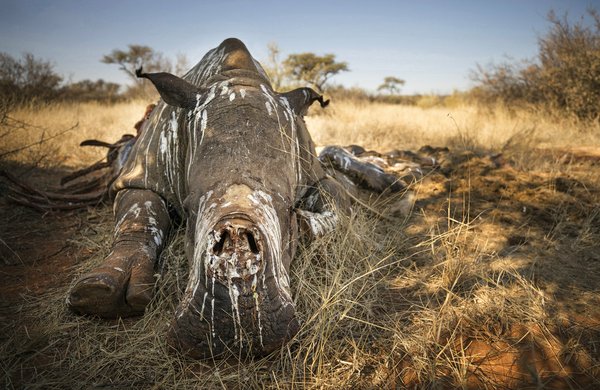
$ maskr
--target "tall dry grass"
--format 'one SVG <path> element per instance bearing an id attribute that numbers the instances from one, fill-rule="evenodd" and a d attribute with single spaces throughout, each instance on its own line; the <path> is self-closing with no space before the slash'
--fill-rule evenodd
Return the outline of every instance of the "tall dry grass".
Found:
<path id="1" fill-rule="evenodd" d="M 600 122 L 581 122 L 576 119 L 542 112 L 537 113 L 498 106 L 492 109 L 460 104 L 449 107 L 422 107 L 349 100 L 333 103 L 325 110 L 312 110 L 314 114 L 306 118 L 307 125 L 317 146 L 336 144 L 356 144 L 382 152 L 394 149 L 404 149 L 415 150 L 424 145 L 475 148 L 491 151 L 501 151 L 507 148 L 531 148 L 585 146 L 600 146 Z M 68 167 L 88 164 L 102 157 L 102 150 L 95 148 L 79 148 L 79 143 L 83 140 L 93 138 L 108 141 L 116 141 L 123 133 L 134 133 L 133 124 L 139 120 L 147 103 L 143 100 L 109 105 L 94 102 L 84 103 L 51 103 L 46 105 L 24 106 L 9 113 L 10 117 L 18 122 L 11 127 L 2 124 L 2 133 L 8 134 L 1 139 L 0 154 L 29 145 L 35 145 L 19 153 L 11 154 L 9 158 L 25 161 L 34 161 L 36 157 L 51 149 L 53 154 L 44 159 L 47 163 L 61 163 Z M 44 143 L 38 143 L 70 128 L 74 129 Z"/>
<path id="2" fill-rule="evenodd" d="M 361 101 L 346 101 L 338 103 L 334 102 L 325 112 L 307 118 L 307 123 L 317 145 L 344 144 L 357 144 L 382 152 L 397 148 L 415 150 L 424 145 L 480 148 L 491 151 L 501 151 L 505 146 L 520 143 L 529 147 L 562 147 L 588 145 L 600 145 L 600 122 L 585 122 L 572 118 L 540 112 L 536 113 L 532 111 L 509 109 L 500 105 L 494 108 L 482 108 L 472 105 L 457 104 L 450 107 L 429 107 L 409 106 Z"/>
<path id="3" fill-rule="evenodd" d="M 102 158 L 106 151 L 100 148 L 86 147 L 79 147 L 80 142 L 87 139 L 97 139 L 109 142 L 115 142 L 125 133 L 136 134 L 133 126 L 143 115 L 146 103 L 141 100 L 111 105 L 94 102 L 77 103 L 61 102 L 21 106 L 8 113 L 8 117 L 0 126 L 0 134 L 4 135 L 0 140 L 0 155 L 5 154 L 7 160 L 37 163 L 41 166 L 53 166 L 60 165 L 71 168 L 90 164 Z M 9 152 L 26 148 L 16 153 Z"/>
<path id="4" fill-rule="evenodd" d="M 524 266 L 530 259 L 511 252 L 501 254 L 498 239 L 508 234 L 469 211 L 470 190 L 439 200 L 443 214 L 424 208 L 402 216 L 395 211 L 398 198 L 370 200 L 365 206 L 356 205 L 354 215 L 344 217 L 336 232 L 302 246 L 291 268 L 293 293 L 302 326 L 297 336 L 280 351 L 262 359 L 231 358 L 196 362 L 167 349 L 163 335 L 188 278 L 182 232 L 178 232 L 160 259 L 155 297 L 143 318 L 114 322 L 78 317 L 67 311 L 63 301 L 69 286 L 60 286 L 40 296 L 28 296 L 10 324 L 15 335 L 0 344 L 0 367 L 6 375 L 5 386 L 36 388 L 276 388 L 401 388 L 409 385 L 421 388 L 480 388 L 517 387 L 518 380 L 528 376 L 528 365 L 521 365 L 521 351 L 543 350 L 545 354 L 568 355 L 570 361 L 589 361 L 592 374 L 597 362 L 585 342 L 586 335 L 562 326 L 560 340 L 556 335 L 557 313 L 554 301 Z M 483 111 L 473 107 L 425 108 L 355 102 L 334 102 L 330 108 L 306 119 L 317 145 L 357 143 L 373 150 L 416 149 L 425 144 L 463 149 L 513 153 L 535 169 L 546 169 L 530 156 L 532 147 L 600 146 L 599 124 L 586 125 L 575 121 L 510 110 Z M 26 108 L 10 114 L 17 119 L 58 131 L 79 121 L 80 130 L 49 141 L 46 145 L 57 149 L 56 160 L 77 166 L 100 157 L 75 146 L 86 137 L 111 141 L 128 131 L 143 112 L 145 102 L 132 102 L 111 107 L 91 104 L 47 106 L 30 113 Z M 71 243 L 96 252 L 73 271 L 73 278 L 100 262 L 109 250 L 112 225 L 109 209 L 95 210 L 94 225 L 85 226 Z M 570 243 L 573 252 L 594 246 L 598 208 L 591 210 L 587 233 Z M 560 235 L 533 232 L 529 237 L 541 240 L 540 251 L 527 254 L 539 260 L 562 240 Z M 417 198 L 428 190 L 423 182 L 412 186 Z M 22 153 L 11 157 L 27 161 L 28 156 Z M 12 139 L 16 146 L 24 139 Z"/>

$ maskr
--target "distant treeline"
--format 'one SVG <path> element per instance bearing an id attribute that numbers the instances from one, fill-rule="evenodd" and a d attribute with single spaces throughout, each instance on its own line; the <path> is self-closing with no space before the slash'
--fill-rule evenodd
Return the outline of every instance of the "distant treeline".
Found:
<path id="1" fill-rule="evenodd" d="M 547 32 L 539 38 L 537 56 L 532 59 L 513 61 L 485 66 L 478 65 L 471 75 L 475 85 L 470 91 L 454 93 L 448 96 L 426 95 L 414 95 L 410 96 L 399 94 L 405 80 L 387 75 L 375 94 L 356 87 L 349 88 L 331 83 L 331 78 L 339 73 L 351 70 L 346 62 L 337 61 L 334 54 L 297 53 L 280 60 L 280 50 L 275 43 L 268 44 L 269 56 L 262 62 L 276 90 L 284 91 L 300 86 L 310 86 L 334 98 L 384 102 L 394 104 L 417 105 L 423 107 L 464 103 L 489 105 L 500 104 L 510 107 L 545 109 L 574 116 L 586 120 L 598 120 L 600 116 L 600 17 L 596 9 L 590 9 L 586 20 L 583 16 L 573 25 L 566 16 L 558 17 L 552 12 L 547 16 L 550 26 Z M 36 58 L 31 54 L 25 54 L 20 58 L 15 58 L 5 53 L 0 53 L 0 100 L 17 104 L 26 102 L 60 100 L 86 101 L 91 100 L 110 102 L 133 98 L 157 99 L 157 95 L 148 84 L 135 77 L 135 69 L 143 64 L 145 71 L 166 71 L 181 75 L 188 68 L 186 56 L 179 55 L 174 66 L 170 60 L 148 46 L 130 44 L 126 50 L 116 49 L 101 59 L 103 63 L 116 65 L 130 77 L 132 83 L 125 87 L 101 80 L 85 80 L 77 82 L 64 82 L 62 77 L 56 73 L 50 62 Z"/>
<path id="2" fill-rule="evenodd" d="M 77 82 L 63 83 L 63 77 L 55 71 L 51 62 L 36 58 L 30 53 L 23 54 L 21 58 L 15 58 L 5 53 L 0 53 L 0 97 L 5 103 L 20 104 L 34 101 L 43 102 L 54 100 L 66 100 L 87 101 L 91 100 L 113 102 L 125 97 L 119 91 L 121 85 L 101 80 L 85 80 Z"/>
<path id="3" fill-rule="evenodd" d="M 154 99 L 158 98 L 153 88 L 144 88 L 144 84 L 137 83 L 124 87 L 118 84 L 101 80 L 84 80 L 76 82 L 64 82 L 62 76 L 56 73 L 50 62 L 36 58 L 31 53 L 26 53 L 19 60 L 5 53 L 0 53 L 0 97 L 5 101 L 17 104 L 36 102 L 61 101 L 95 101 L 111 103 L 132 98 L 143 98 Z M 428 107 L 447 104 L 450 98 L 462 101 L 468 95 L 457 92 L 448 96 L 434 95 L 401 95 L 397 93 L 371 93 L 361 88 L 356 87 L 348 88 L 341 85 L 326 85 L 322 82 L 319 89 L 335 99 L 346 99 L 383 102 L 393 104 L 416 105 L 424 107 Z M 274 83 L 278 83 L 276 88 L 280 90 L 286 90 L 294 88 L 302 84 L 312 84 L 297 77 L 293 77 L 284 70 L 280 70 Z M 270 75 L 274 70 L 272 66 L 264 66 Z M 324 76 L 317 76 L 321 81 Z"/>

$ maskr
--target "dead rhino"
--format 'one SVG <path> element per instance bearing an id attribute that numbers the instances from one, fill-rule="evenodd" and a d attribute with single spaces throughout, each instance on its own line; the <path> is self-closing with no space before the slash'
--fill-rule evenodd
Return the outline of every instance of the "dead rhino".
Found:
<path id="1" fill-rule="evenodd" d="M 289 268 L 295 254 L 299 234 L 320 235 L 336 225 L 336 209 L 347 207 L 343 189 L 325 173 L 314 151 L 314 146 L 302 117 L 316 100 L 324 107 L 328 103 L 312 89 L 302 88 L 285 93 L 275 93 L 261 65 L 254 60 L 243 43 L 236 39 L 227 39 L 210 52 L 182 78 L 166 73 L 138 73 L 154 84 L 162 99 L 149 117 L 121 173 L 112 186 L 116 222 L 112 250 L 101 265 L 79 279 L 70 291 L 66 304 L 77 313 L 111 317 L 142 314 L 151 298 L 154 282 L 154 267 L 175 217 L 186 222 L 186 254 L 190 265 L 188 283 L 168 332 L 170 344 L 193 357 L 216 356 L 227 350 L 240 350 L 260 354 L 271 352 L 290 339 L 299 329 L 290 289 Z"/>

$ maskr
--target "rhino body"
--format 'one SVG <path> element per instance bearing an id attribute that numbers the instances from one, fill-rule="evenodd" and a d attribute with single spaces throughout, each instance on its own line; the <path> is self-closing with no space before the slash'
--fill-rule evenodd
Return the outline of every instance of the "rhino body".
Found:
<path id="1" fill-rule="evenodd" d="M 128 160 L 112 187 L 116 221 L 113 247 L 103 264 L 78 280 L 71 290 L 67 302 L 78 313 L 112 317 L 142 314 L 151 297 L 154 281 L 154 265 L 163 248 L 174 218 L 186 222 L 186 255 L 190 265 L 188 283 L 169 330 L 169 341 L 174 347 L 195 357 L 216 356 L 228 350 L 250 351 L 255 354 L 268 353 L 289 340 L 299 328 L 290 289 L 289 269 L 301 231 L 313 237 L 332 229 L 336 223 L 336 209 L 348 207 L 343 188 L 325 173 L 314 151 L 314 145 L 302 118 L 312 102 L 326 103 L 314 90 L 303 88 L 286 93 L 275 93 L 262 67 L 252 57 L 242 42 L 236 39 L 228 39 L 212 50 L 182 78 L 165 73 L 139 74 L 153 82 L 162 98 L 146 122 Z"/>

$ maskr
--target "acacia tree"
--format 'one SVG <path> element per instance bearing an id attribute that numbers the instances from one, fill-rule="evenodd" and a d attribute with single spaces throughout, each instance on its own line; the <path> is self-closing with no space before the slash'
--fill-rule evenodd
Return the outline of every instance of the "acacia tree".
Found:
<path id="1" fill-rule="evenodd" d="M 396 77 L 390 76 L 388 76 L 384 78 L 384 83 L 382 84 L 378 87 L 378 91 L 386 91 L 391 95 L 397 95 L 400 91 L 401 86 L 405 85 L 405 80 Z"/>
<path id="2" fill-rule="evenodd" d="M 156 96 L 155 90 L 151 85 L 136 77 L 135 73 L 136 69 L 143 67 L 145 72 L 169 72 L 173 73 L 173 67 L 172 62 L 159 51 L 157 51 L 148 46 L 135 44 L 129 44 L 127 50 L 114 49 L 110 54 L 102 56 L 101 62 L 108 64 L 114 64 L 118 65 L 120 70 L 124 71 L 130 78 L 134 82 L 134 86 L 128 89 L 128 95 L 134 95 Z M 179 75 L 183 73 L 187 70 L 188 65 L 187 56 L 178 53 L 175 68 L 175 74 Z"/>
<path id="3" fill-rule="evenodd" d="M 160 53 L 148 46 L 133 44 L 129 44 L 127 50 L 114 49 L 110 54 L 102 56 L 101 62 L 108 64 L 115 64 L 119 65 L 119 69 L 125 72 L 133 81 L 139 81 L 135 74 L 136 69 L 143 65 L 145 71 L 149 72 L 164 71 L 171 71 L 171 63 Z"/>
<path id="4" fill-rule="evenodd" d="M 334 54 L 326 54 L 321 56 L 308 52 L 307 53 L 291 54 L 285 59 L 283 63 L 286 74 L 291 78 L 299 82 L 304 82 L 310 84 L 319 90 L 323 91 L 327 82 L 330 78 L 343 71 L 349 71 L 348 66 L 346 62 L 336 62 Z"/>

